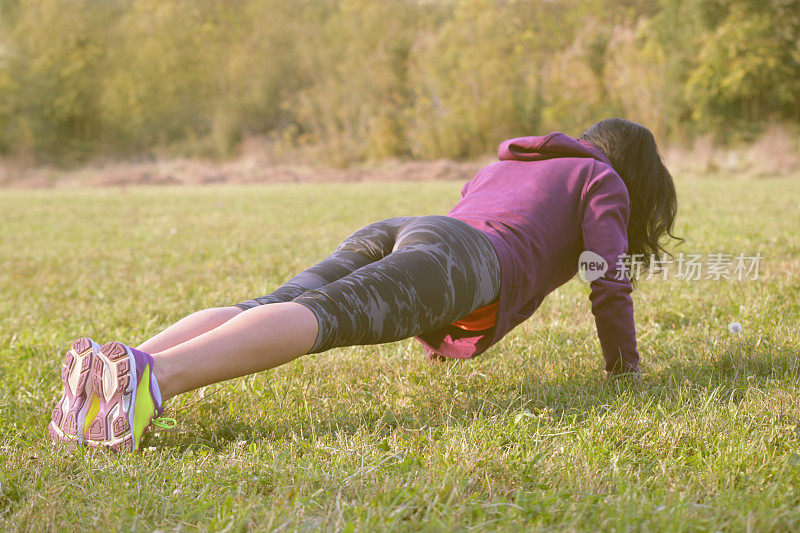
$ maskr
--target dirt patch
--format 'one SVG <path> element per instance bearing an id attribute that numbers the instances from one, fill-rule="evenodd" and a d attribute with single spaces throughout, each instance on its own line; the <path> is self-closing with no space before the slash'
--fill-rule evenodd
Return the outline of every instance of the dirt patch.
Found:
<path id="1" fill-rule="evenodd" d="M 327 168 L 290 164 L 264 164 L 258 160 L 245 158 L 233 161 L 217 163 L 190 159 L 178 159 L 141 163 L 118 163 L 90 166 L 72 170 L 60 170 L 51 168 L 15 169 L 7 166 L 0 171 L 0 185 L 18 188 L 37 188 L 91 186 L 177 185 L 311 182 L 411 181 L 447 180 L 464 181 L 472 178 L 476 172 L 491 161 L 458 162 L 447 160 L 423 161 L 387 161 L 371 166 L 354 167 L 345 169 Z"/>

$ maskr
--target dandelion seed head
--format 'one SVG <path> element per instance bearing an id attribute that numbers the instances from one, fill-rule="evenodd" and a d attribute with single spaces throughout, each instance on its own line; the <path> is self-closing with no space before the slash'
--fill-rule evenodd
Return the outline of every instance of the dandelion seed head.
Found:
<path id="1" fill-rule="evenodd" d="M 731 322 L 728 326 L 728 328 L 731 334 L 738 334 L 743 330 L 743 326 L 738 322 Z"/>

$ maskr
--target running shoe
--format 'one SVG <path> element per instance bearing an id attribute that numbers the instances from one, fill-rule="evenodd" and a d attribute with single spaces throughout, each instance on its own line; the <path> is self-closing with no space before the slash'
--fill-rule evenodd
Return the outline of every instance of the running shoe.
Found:
<path id="1" fill-rule="evenodd" d="M 93 360 L 101 345 L 86 336 L 74 341 L 65 356 L 62 369 L 63 395 L 52 412 L 52 419 L 48 427 L 48 432 L 51 440 L 56 443 L 66 443 L 73 447 L 82 445 L 87 424 L 87 418 L 90 422 L 93 417 L 91 413 L 93 392 L 92 383 L 89 378 Z"/>
<path id="2" fill-rule="evenodd" d="M 143 435 L 153 421 L 161 425 L 157 419 L 163 412 L 161 395 L 153 371 L 154 360 L 151 355 L 115 341 L 103 345 L 93 359 L 90 375 L 92 386 L 97 403 L 97 408 L 91 421 L 87 422 L 85 441 L 87 446 L 105 448 L 115 452 L 138 450 Z"/>

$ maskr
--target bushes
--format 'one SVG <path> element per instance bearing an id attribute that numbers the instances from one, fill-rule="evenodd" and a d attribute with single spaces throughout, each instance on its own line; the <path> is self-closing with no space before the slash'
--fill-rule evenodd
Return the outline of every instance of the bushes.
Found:
<path id="1" fill-rule="evenodd" d="M 385 157 L 467 158 L 493 151 L 501 138 L 559 129 L 574 134 L 598 118 L 618 114 L 648 124 L 660 138 L 686 139 L 697 133 L 732 138 L 731 131 L 751 131 L 773 122 L 800 123 L 800 6 L 798 0 L 663 0 L 657 5 L 644 1 L 566 0 L 555 2 L 482 0 L 435 2 L 340 0 L 289 2 L 281 0 L 28 0 L 0 0 L 0 151 L 34 161 L 69 162 L 94 156 L 125 157 L 151 154 L 228 156 L 244 137 L 268 134 L 284 145 L 313 145 L 327 162 L 341 165 Z"/>

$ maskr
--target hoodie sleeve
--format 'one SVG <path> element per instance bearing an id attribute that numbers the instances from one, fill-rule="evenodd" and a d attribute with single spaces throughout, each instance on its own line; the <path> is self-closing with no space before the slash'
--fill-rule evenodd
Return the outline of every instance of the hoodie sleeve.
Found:
<path id="1" fill-rule="evenodd" d="M 639 355 L 637 350 L 633 306 L 631 295 L 632 287 L 624 268 L 620 264 L 619 258 L 628 252 L 627 227 L 629 212 L 629 197 L 625 185 L 616 173 L 608 169 L 592 177 L 584 190 L 582 229 L 584 249 L 596 253 L 604 259 L 609 268 L 603 276 L 591 282 L 590 298 L 598 336 L 606 363 L 606 371 L 610 374 L 639 371 Z"/>

